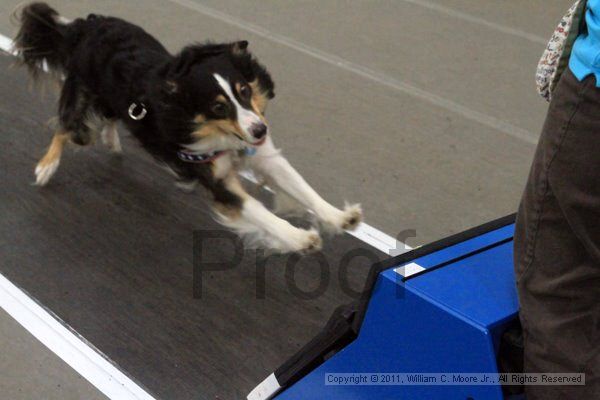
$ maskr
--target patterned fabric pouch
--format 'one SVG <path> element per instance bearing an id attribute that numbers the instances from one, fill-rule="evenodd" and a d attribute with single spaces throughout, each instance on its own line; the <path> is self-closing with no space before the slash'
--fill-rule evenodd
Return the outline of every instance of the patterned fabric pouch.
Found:
<path id="1" fill-rule="evenodd" d="M 563 18 L 554 32 L 537 66 L 536 79 L 537 92 L 549 102 L 551 99 L 552 93 L 558 82 L 562 74 L 568 65 L 572 49 L 575 41 L 582 29 L 585 22 L 585 15 L 587 0 L 577 0 L 571 7 Z"/>

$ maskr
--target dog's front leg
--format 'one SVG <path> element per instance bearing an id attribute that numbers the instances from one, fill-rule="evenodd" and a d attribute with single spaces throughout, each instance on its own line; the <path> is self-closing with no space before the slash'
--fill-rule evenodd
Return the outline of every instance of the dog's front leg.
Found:
<path id="1" fill-rule="evenodd" d="M 321 249 L 321 239 L 317 231 L 313 229 L 309 230 L 301 229 L 292 225 L 287 221 L 270 212 L 265 206 L 246 192 L 242 186 L 237 175 L 232 171 L 220 182 L 219 186 L 213 189 L 215 196 L 215 208 L 220 218 L 221 223 L 242 236 L 249 244 L 268 248 L 277 252 L 310 252 Z"/>
<path id="2" fill-rule="evenodd" d="M 320 220 L 329 228 L 336 232 L 355 229 L 362 219 L 362 211 L 359 204 L 345 206 L 343 211 L 326 202 L 303 178 L 280 153 L 280 150 L 276 149 L 270 137 L 268 137 L 265 143 L 257 149 L 256 155 L 250 157 L 250 166 L 258 172 L 270 178 L 276 185 L 309 209 L 313 211 Z"/>

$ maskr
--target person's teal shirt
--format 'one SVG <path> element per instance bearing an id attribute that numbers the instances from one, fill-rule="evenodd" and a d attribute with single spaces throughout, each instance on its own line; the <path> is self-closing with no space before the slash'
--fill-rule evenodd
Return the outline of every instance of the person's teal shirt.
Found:
<path id="1" fill-rule="evenodd" d="M 587 31 L 579 35 L 574 45 L 569 62 L 569 66 L 574 75 L 581 81 L 589 75 L 594 74 L 596 78 L 596 86 L 600 87 L 600 0 L 588 0 L 585 18 L 587 26 Z"/>

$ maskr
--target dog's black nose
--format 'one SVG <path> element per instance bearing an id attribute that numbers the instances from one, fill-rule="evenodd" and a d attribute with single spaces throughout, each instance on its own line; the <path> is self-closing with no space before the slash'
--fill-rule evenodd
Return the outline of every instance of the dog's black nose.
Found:
<path id="1" fill-rule="evenodd" d="M 267 127 L 264 123 L 260 123 L 258 124 L 254 124 L 251 129 L 251 133 L 254 138 L 259 139 L 263 138 L 267 133 Z"/>

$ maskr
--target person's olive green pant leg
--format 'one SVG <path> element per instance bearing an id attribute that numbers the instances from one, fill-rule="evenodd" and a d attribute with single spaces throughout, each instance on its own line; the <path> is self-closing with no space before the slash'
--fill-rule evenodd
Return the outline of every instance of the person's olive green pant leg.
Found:
<path id="1" fill-rule="evenodd" d="M 515 235 L 515 269 L 520 305 L 520 316 L 524 333 L 525 359 L 525 372 L 585 372 L 586 386 L 527 386 L 527 400 L 580 399 L 600 399 L 600 91 L 592 75 L 580 83 L 568 69 L 564 74 L 553 96 L 519 210 Z"/>

